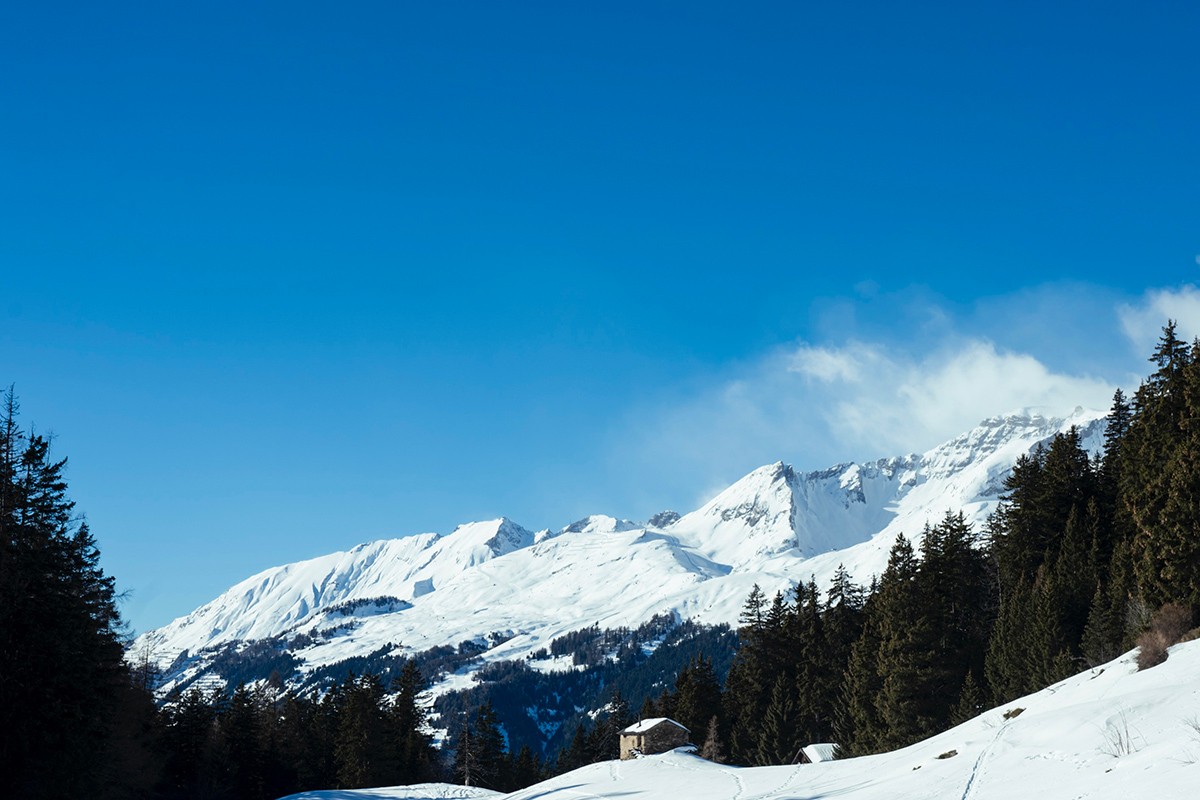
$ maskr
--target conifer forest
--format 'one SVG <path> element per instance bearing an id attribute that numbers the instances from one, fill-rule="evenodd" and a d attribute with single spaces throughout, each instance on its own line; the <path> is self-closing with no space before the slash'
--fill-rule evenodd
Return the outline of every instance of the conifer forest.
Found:
<path id="1" fill-rule="evenodd" d="M 1100 453 L 1088 454 L 1074 428 L 1019 460 L 1004 483 L 1003 502 L 981 530 L 970 526 L 958 508 L 894 543 L 885 571 L 864 585 L 844 569 L 825 587 L 797 575 L 789 592 L 750 592 L 736 630 L 688 623 L 657 659 L 643 654 L 637 632 L 584 630 L 556 645 L 577 654 L 578 673 L 558 684 L 518 663 L 491 665 L 473 689 L 447 693 L 431 706 L 424 693 L 436 675 L 429 661 L 400 657 L 383 672 L 366 664 L 298 692 L 278 680 L 255 681 L 232 688 L 157 694 L 154 667 L 128 651 L 116 582 L 103 568 L 94 536 L 68 494 L 65 459 L 22 418 L 17 391 L 8 389 L 0 414 L 0 798 L 269 799 L 308 789 L 383 786 L 441 780 L 510 791 L 586 764 L 617 757 L 617 732 L 638 718 L 669 717 L 687 726 L 704 758 L 737 765 L 791 764 L 805 744 L 835 741 L 843 757 L 903 747 L 1139 646 L 1138 662 L 1150 667 L 1175 642 L 1192 635 L 1200 594 L 1200 342 L 1186 344 L 1169 322 L 1150 358 L 1150 373 L 1132 393 L 1115 392 Z M 547 748 L 522 733 L 518 718 L 531 696 L 557 693 L 580 708 Z M 626 643 L 616 658 L 604 658 L 602 642 Z"/>

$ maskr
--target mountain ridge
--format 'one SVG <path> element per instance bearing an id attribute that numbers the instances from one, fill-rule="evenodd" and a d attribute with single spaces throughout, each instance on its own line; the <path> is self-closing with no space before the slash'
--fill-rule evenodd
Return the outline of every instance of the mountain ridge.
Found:
<path id="1" fill-rule="evenodd" d="M 301 672 L 387 647 L 414 650 L 465 641 L 504 640 L 484 652 L 484 659 L 518 658 L 564 633 L 591 625 L 634 626 L 661 612 L 712 623 L 733 623 L 750 588 L 756 583 L 771 591 L 811 577 L 823 583 L 841 563 L 863 583 L 881 571 L 897 534 L 916 538 L 926 523 L 961 509 L 969 521 L 979 524 L 998 502 L 1004 479 L 1017 457 L 1075 425 L 1087 448 L 1096 451 L 1102 439 L 1103 413 L 1078 409 L 1063 418 L 1027 411 L 994 417 L 920 455 L 912 454 L 801 472 L 781 460 L 751 471 L 696 510 L 682 516 L 655 514 L 658 526 L 594 514 L 553 531 L 532 532 L 506 518 L 461 524 L 448 534 L 422 533 L 364 543 L 348 550 L 267 569 L 239 583 L 191 613 L 138 638 L 132 650 L 148 654 L 164 671 L 164 691 L 207 674 L 206 651 L 279 636 L 300 643 L 290 649 Z M 350 613 L 330 613 L 338 607 L 352 607 Z"/>

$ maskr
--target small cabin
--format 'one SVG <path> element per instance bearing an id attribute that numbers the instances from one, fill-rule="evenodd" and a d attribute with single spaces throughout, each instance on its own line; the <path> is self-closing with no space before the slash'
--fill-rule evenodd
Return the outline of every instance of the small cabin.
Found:
<path id="1" fill-rule="evenodd" d="M 653 718 L 640 721 L 620 732 L 620 758 L 625 761 L 641 755 L 647 755 L 665 752 L 689 744 L 690 731 L 679 723 L 668 718 Z"/>
<path id="2" fill-rule="evenodd" d="M 837 745 L 834 743 L 817 743 L 802 747 L 799 754 L 798 763 L 803 764 L 819 763 L 836 760 L 837 754 Z"/>

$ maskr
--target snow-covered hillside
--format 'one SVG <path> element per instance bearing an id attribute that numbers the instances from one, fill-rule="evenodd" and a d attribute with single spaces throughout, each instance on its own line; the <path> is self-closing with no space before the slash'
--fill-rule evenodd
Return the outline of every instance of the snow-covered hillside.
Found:
<path id="1" fill-rule="evenodd" d="M 626 762 L 614 761 L 590 765 L 502 797 L 512 800 L 555 797 L 612 798 L 687 798 L 691 800 L 805 800 L 836 797 L 842 800 L 1090 800 L 1185 800 L 1197 796 L 1200 778 L 1200 640 L 1174 646 L 1166 663 L 1138 673 L 1131 654 L 1004 705 L 932 738 L 891 753 L 801 766 L 738 768 L 711 763 L 681 750 Z M 420 797 L 407 788 L 305 793 L 306 800 L 385 800 Z"/>
<path id="2" fill-rule="evenodd" d="M 198 610 L 138 639 L 133 652 L 149 654 L 167 669 L 165 689 L 205 673 L 214 648 L 269 637 L 284 637 L 302 672 L 397 645 L 411 651 L 492 636 L 485 659 L 515 658 L 547 645 L 554 637 L 598 622 L 602 627 L 634 626 L 664 611 L 710 623 L 733 622 L 754 583 L 771 592 L 814 576 L 823 585 L 841 563 L 861 582 L 880 572 L 897 534 L 914 537 L 948 511 L 963 511 L 971 522 L 981 523 L 997 504 L 1004 479 L 1017 457 L 1073 425 L 1080 427 L 1087 447 L 1098 448 L 1103 426 L 1102 414 L 1079 409 L 1062 419 L 1024 411 L 992 419 L 929 452 L 804 473 L 782 463 L 765 466 L 742 478 L 701 508 L 681 517 L 658 515 L 653 525 L 596 515 L 553 531 L 532 532 L 507 519 L 465 524 L 447 534 L 425 533 L 360 545 L 351 550 L 267 570 L 240 583 Z"/>

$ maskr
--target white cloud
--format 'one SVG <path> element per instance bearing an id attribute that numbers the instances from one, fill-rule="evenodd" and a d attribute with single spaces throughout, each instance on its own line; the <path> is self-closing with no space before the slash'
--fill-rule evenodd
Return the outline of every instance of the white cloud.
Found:
<path id="1" fill-rule="evenodd" d="M 1043 285 L 958 306 L 913 292 L 883 293 L 870 286 L 855 287 L 861 296 L 816 304 L 815 341 L 780 348 L 731 368 L 685 397 L 633 409 L 620 429 L 613 431 L 611 455 L 633 495 L 652 485 L 655 503 L 672 494 L 680 505 L 710 499 L 693 494 L 700 487 L 722 487 L 755 467 L 781 459 L 810 470 L 842 462 L 925 451 L 990 417 L 1026 407 L 1063 415 L 1080 406 L 1105 410 L 1118 383 L 1129 392 L 1149 369 L 1146 361 L 1168 317 L 1177 321 L 1180 338 L 1200 337 L 1200 289 L 1193 285 L 1147 290 L 1138 298 L 1090 284 L 1064 283 Z"/>
<path id="2" fill-rule="evenodd" d="M 1032 355 L 1006 351 L 983 339 L 963 339 L 929 354 L 913 354 L 880 343 L 850 342 L 835 346 L 802 345 L 776 351 L 744 367 L 735 376 L 686 401 L 660 409 L 634 426 L 623 442 L 629 450 L 623 457 L 671 466 L 677 477 L 686 477 L 693 489 L 702 485 L 723 485 L 759 465 L 781 459 L 805 468 L 817 468 L 852 459 L 866 459 L 926 450 L 992 416 L 1032 405 L 1050 413 L 1066 414 L 1077 406 L 1107 409 L 1115 385 L 1100 378 L 1054 372 Z"/>
<path id="3" fill-rule="evenodd" d="M 1137 304 L 1122 304 L 1118 310 L 1122 331 L 1139 352 L 1149 354 L 1153 349 L 1167 320 L 1172 318 L 1177 324 L 1177 335 L 1187 342 L 1200 335 L 1200 289 L 1190 284 L 1174 289 L 1149 290 Z"/>
<path id="4" fill-rule="evenodd" d="M 866 353 L 823 347 L 801 345 L 790 357 L 791 362 L 787 369 L 824 383 L 843 382 L 856 382 L 861 380 L 861 371 Z"/>
<path id="5" fill-rule="evenodd" d="M 863 370 L 870 382 L 844 394 L 827 396 L 823 417 L 836 438 L 861 453 L 875 444 L 880 455 L 898 452 L 922 451 L 973 426 L 985 418 L 1023 407 L 1038 406 L 1052 413 L 1067 413 L 1077 405 L 1106 408 L 1114 387 L 1106 381 L 1090 377 L 1055 373 L 1031 355 L 998 350 L 992 343 L 981 340 L 966 340 L 950 348 L 918 358 L 888 351 L 880 346 L 865 348 L 870 367 Z M 853 345 L 849 348 L 864 352 L 863 345 Z"/>

